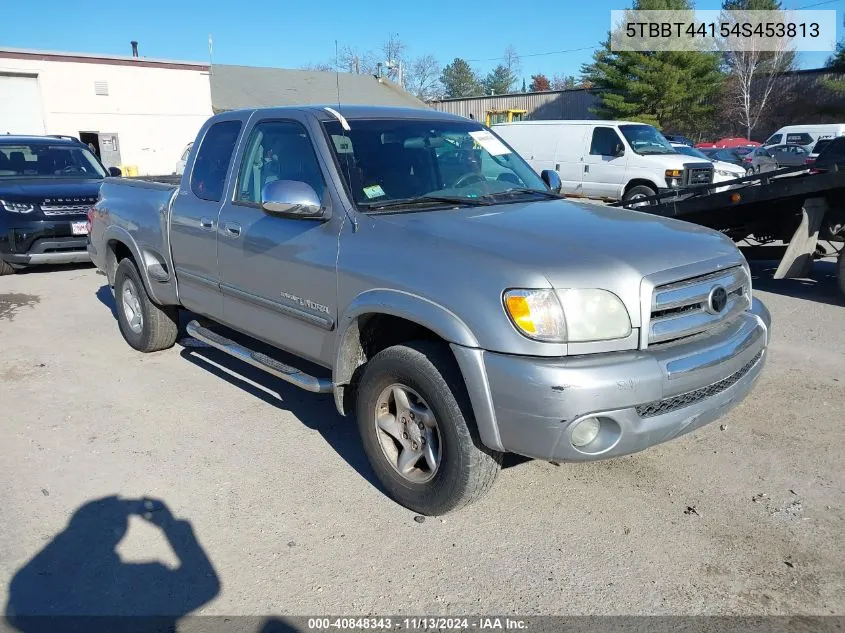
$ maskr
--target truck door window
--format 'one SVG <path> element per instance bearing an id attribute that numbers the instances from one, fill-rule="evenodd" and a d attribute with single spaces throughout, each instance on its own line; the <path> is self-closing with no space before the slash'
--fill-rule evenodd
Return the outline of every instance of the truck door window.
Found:
<path id="1" fill-rule="evenodd" d="M 222 198 L 226 177 L 231 161 L 234 148 L 240 132 L 241 122 L 231 120 L 217 123 L 209 128 L 203 139 L 196 156 L 191 177 L 191 190 L 198 197 L 204 200 L 219 202 Z"/>
<path id="2" fill-rule="evenodd" d="M 252 131 L 240 169 L 235 201 L 250 204 L 259 204 L 261 200 L 261 191 L 266 184 L 278 180 L 289 180 L 303 182 L 311 186 L 320 198 L 324 195 L 325 183 L 313 146 L 304 127 L 299 123 L 292 121 L 269 121 L 258 123 Z"/>
<path id="3" fill-rule="evenodd" d="M 590 155 L 615 156 L 615 149 L 617 145 L 622 144 L 620 137 L 613 128 L 605 127 L 596 127 L 593 132 L 590 150 Z"/>
<path id="4" fill-rule="evenodd" d="M 780 144 L 782 138 L 782 134 L 775 134 L 765 141 L 764 145 L 768 146 L 769 145 L 775 145 Z"/>

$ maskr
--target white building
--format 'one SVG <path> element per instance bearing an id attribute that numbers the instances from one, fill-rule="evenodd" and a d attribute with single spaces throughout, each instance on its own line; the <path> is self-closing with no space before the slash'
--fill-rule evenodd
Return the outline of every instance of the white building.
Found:
<path id="1" fill-rule="evenodd" d="M 73 136 L 94 144 L 106 166 L 120 166 L 128 174 L 171 174 L 187 143 L 193 141 L 202 124 L 213 114 L 208 64 L 154 60 L 145 58 L 50 52 L 0 48 L 0 134 L 56 134 Z"/>

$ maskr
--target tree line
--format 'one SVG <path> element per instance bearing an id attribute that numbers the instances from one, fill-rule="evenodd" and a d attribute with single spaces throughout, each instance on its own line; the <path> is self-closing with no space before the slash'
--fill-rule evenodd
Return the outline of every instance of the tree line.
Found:
<path id="1" fill-rule="evenodd" d="M 442 67 L 436 57 L 430 53 L 416 57 L 410 56 L 408 46 L 395 34 L 390 34 L 386 42 L 377 49 L 364 50 L 348 45 L 339 46 L 335 59 L 327 62 L 306 64 L 302 69 L 311 70 L 383 76 L 397 83 L 422 100 L 508 94 L 516 92 L 533 92 L 591 87 L 586 79 L 563 74 L 549 78 L 543 74 L 531 75 L 529 84 L 521 77 L 522 63 L 517 50 L 511 44 L 505 48 L 499 64 L 485 74 L 472 67 L 468 60 L 457 58 Z"/>

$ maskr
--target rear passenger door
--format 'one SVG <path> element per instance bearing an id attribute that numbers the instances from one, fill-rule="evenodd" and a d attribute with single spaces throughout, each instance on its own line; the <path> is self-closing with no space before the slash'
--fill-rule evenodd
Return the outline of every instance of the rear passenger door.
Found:
<path id="1" fill-rule="evenodd" d="M 183 176 L 182 183 L 172 206 L 170 230 L 171 251 L 178 283 L 180 302 L 187 308 L 200 314 L 215 318 L 222 316 L 222 297 L 220 293 L 217 254 L 217 224 L 233 154 L 242 126 L 241 120 L 233 119 L 214 122 L 205 132 L 190 165 L 185 167 L 191 171 Z"/>
<path id="2" fill-rule="evenodd" d="M 316 362 L 326 362 L 326 338 L 334 327 L 336 316 L 336 267 L 338 236 L 344 215 L 337 213 L 327 220 L 289 218 L 267 213 L 260 207 L 262 187 L 273 180 L 292 180 L 306 183 L 312 187 L 325 205 L 331 205 L 323 169 L 313 145 L 307 119 L 261 119 L 253 126 L 238 162 L 238 176 L 234 188 L 221 213 L 218 232 L 220 279 L 224 305 L 224 322 L 252 336 Z"/>
<path id="3" fill-rule="evenodd" d="M 617 197 L 620 193 L 625 180 L 626 168 L 628 158 L 627 152 L 621 156 L 615 156 L 617 146 L 625 147 L 622 139 L 613 127 L 596 126 L 588 138 L 588 152 L 585 157 L 582 180 L 582 190 L 585 195 L 604 197 Z"/>

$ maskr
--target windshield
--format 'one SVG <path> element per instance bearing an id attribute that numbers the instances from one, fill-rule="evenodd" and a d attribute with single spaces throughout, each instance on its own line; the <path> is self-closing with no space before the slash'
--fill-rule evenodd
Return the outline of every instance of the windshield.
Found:
<path id="1" fill-rule="evenodd" d="M 667 154 L 676 153 L 675 150 L 662 134 L 653 126 L 642 124 L 634 125 L 626 124 L 618 126 L 620 130 L 629 144 L 635 152 L 642 155 L 659 154 Z"/>
<path id="2" fill-rule="evenodd" d="M 690 156 L 700 158 L 707 160 L 711 160 L 705 153 L 695 148 L 687 146 L 675 146 L 674 149 L 679 153 Z"/>
<path id="3" fill-rule="evenodd" d="M 339 121 L 327 121 L 324 125 L 341 174 L 356 206 L 364 210 L 386 205 L 396 209 L 404 201 L 418 205 L 422 203 L 429 207 L 447 204 L 443 197 L 470 202 L 483 200 L 491 204 L 514 201 L 517 196 L 533 197 L 548 195 L 549 191 L 542 179 L 515 153 L 510 150 L 498 137 L 474 122 L 394 119 L 349 120 L 350 130 L 344 132 Z M 441 200 L 420 200 L 420 198 L 441 198 Z"/>
<path id="4" fill-rule="evenodd" d="M 88 149 L 80 145 L 32 143 L 34 144 L 0 144 L 0 179 L 15 178 L 104 178 L 107 174 Z"/>

